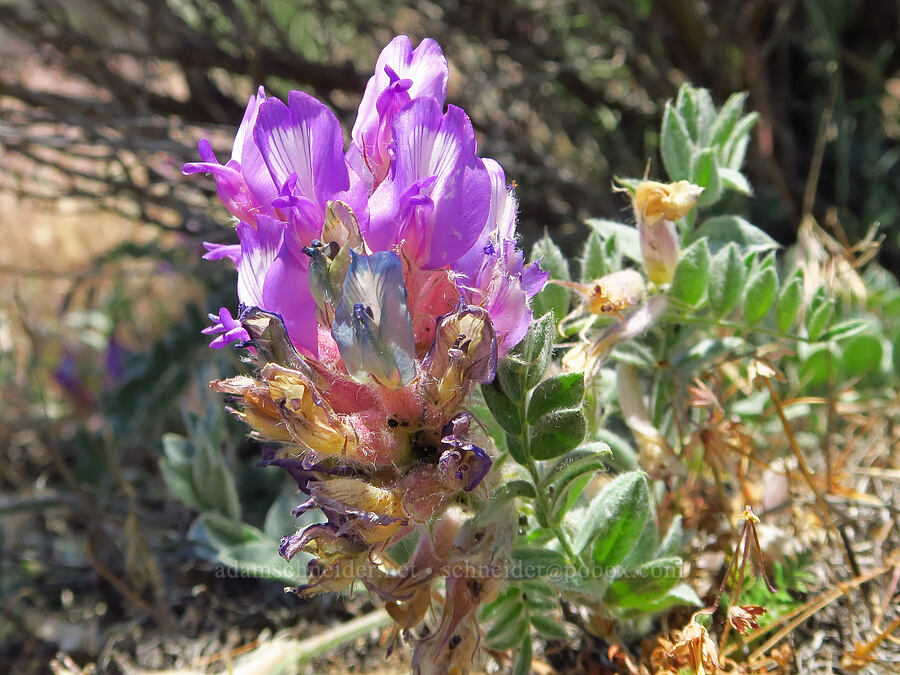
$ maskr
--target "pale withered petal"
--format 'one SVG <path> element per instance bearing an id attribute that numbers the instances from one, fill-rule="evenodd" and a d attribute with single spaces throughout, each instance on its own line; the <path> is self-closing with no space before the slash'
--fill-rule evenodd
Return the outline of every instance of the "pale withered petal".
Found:
<path id="1" fill-rule="evenodd" d="M 471 491 L 480 483 L 492 467 L 492 459 L 483 449 L 471 443 L 468 439 L 468 433 L 471 422 L 471 415 L 463 412 L 445 426 L 441 447 L 442 451 L 438 464 L 444 483 L 449 487 Z"/>
<path id="2" fill-rule="evenodd" d="M 261 374 L 269 389 L 271 399 L 278 408 L 285 427 L 294 442 L 324 455 L 353 455 L 357 445 L 356 435 L 351 427 L 335 414 L 311 382 L 302 372 L 289 369 L 270 363 L 262 369 Z"/>
<path id="3" fill-rule="evenodd" d="M 496 337 L 489 313 L 486 309 L 460 303 L 455 311 L 440 318 L 437 324 L 434 343 L 424 362 L 424 370 L 429 373 L 431 393 L 438 407 L 443 408 L 461 401 L 471 383 L 492 381 L 496 373 L 498 354 Z"/>
<path id="4" fill-rule="evenodd" d="M 379 252 L 367 257 L 350 251 L 351 262 L 344 285 L 341 301 L 336 308 L 332 334 L 348 371 L 353 376 L 364 380 L 371 377 L 384 386 L 395 388 L 405 386 L 413 381 L 416 373 L 414 357 L 415 352 L 414 337 L 406 299 L 406 291 L 400 258 L 393 252 Z"/>

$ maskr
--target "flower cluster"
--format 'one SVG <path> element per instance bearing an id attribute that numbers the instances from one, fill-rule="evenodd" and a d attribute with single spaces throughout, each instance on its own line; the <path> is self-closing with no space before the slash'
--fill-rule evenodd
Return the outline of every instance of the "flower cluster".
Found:
<path id="1" fill-rule="evenodd" d="M 389 601 L 405 629 L 425 613 L 396 603 L 429 597 L 420 580 L 409 594 L 398 593 L 396 579 L 380 578 L 379 556 L 384 547 L 418 528 L 426 540 L 458 494 L 475 490 L 490 470 L 491 456 L 472 442 L 472 419 L 462 406 L 473 383 L 492 381 L 499 360 L 523 338 L 532 319 L 528 301 L 548 280 L 537 264 L 526 265 L 515 239 L 516 200 L 498 163 L 478 157 L 473 126 L 461 108 L 444 105 L 449 68 L 438 44 L 426 39 L 414 50 L 407 37 L 397 37 L 384 49 L 366 88 L 346 152 L 338 119 L 324 104 L 300 91 L 289 92 L 287 104 L 260 91 L 250 99 L 229 160 L 221 165 L 205 139 L 198 147 L 202 161 L 185 165 L 184 172 L 213 174 L 221 201 L 236 219 L 237 244 L 206 244 L 206 259 L 228 259 L 237 267 L 240 314 L 236 320 L 226 308 L 211 317 L 212 348 L 232 343 L 248 348 L 257 372 L 211 383 L 214 389 L 227 394 L 235 412 L 270 444 L 263 463 L 286 468 L 309 498 L 294 513 L 320 508 L 327 519 L 283 540 L 280 551 L 288 560 L 300 550 L 313 554 L 307 585 L 294 589 L 303 596 L 345 588 L 358 578 Z M 442 634 L 470 621 L 477 602 L 465 588 L 488 589 L 488 582 L 449 578 L 441 630 L 429 645 L 428 663 L 438 663 L 465 636 Z M 467 596 L 465 606 L 452 607 L 454 595 Z M 465 553 L 465 544 L 453 543 L 454 557 Z"/>

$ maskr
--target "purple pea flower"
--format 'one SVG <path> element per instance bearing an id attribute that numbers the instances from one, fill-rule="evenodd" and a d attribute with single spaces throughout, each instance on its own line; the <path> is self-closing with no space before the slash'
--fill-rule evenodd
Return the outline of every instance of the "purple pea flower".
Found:
<path id="1" fill-rule="evenodd" d="M 490 211 L 487 225 L 471 249 L 453 264 L 453 269 L 460 274 L 460 285 L 467 302 L 484 307 L 489 311 L 497 334 L 499 355 L 503 356 L 523 339 L 528 329 L 532 316 L 528 301 L 546 285 L 549 273 L 539 269 L 539 261 L 526 266 L 524 262 L 524 251 L 516 248 L 515 223 L 517 203 L 511 188 L 506 185 L 505 174 L 498 163 L 490 159 L 483 160 L 491 181 Z"/>
<path id="2" fill-rule="evenodd" d="M 237 243 L 205 244 L 207 260 L 229 259 L 237 268 L 241 322 L 223 307 L 204 334 L 216 336 L 210 346 L 217 348 L 238 340 L 250 342 L 256 373 L 211 382 L 211 388 L 229 396 L 230 410 L 251 426 L 260 439 L 274 441 L 263 462 L 286 469 L 310 499 L 295 510 L 320 509 L 328 521 L 284 538 L 280 553 L 288 559 L 301 550 L 311 555 L 309 583 L 294 589 L 303 596 L 348 588 L 357 577 L 385 598 L 399 597 L 396 580 L 383 576 L 377 552 L 417 529 L 425 541 L 464 492 L 480 493 L 493 479 L 491 450 L 470 435 L 471 416 L 462 411 L 475 384 L 493 381 L 500 359 L 524 337 L 532 317 L 528 301 L 545 285 L 548 275 L 516 248 L 516 200 L 498 163 L 478 157 L 473 125 L 462 109 L 445 103 L 449 67 L 437 43 L 426 39 L 416 48 L 402 35 L 386 46 L 369 81 L 346 150 L 338 119 L 326 106 L 304 92 L 290 91 L 286 103 L 260 92 L 250 100 L 228 162 L 220 165 L 207 142 L 201 143 L 201 162 L 185 165 L 185 173 L 212 173 L 222 201 L 236 218 Z M 468 646 L 449 655 L 463 664 L 478 644 L 474 610 L 487 597 L 470 591 L 494 579 L 448 578 L 444 618 L 417 662 L 438 664 L 452 650 L 447 641 L 464 626 Z M 434 541 L 436 547 L 471 554 L 480 542 L 450 535 L 454 541 Z M 423 618 L 411 608 L 407 628 Z"/>
<path id="3" fill-rule="evenodd" d="M 217 335 L 209 344 L 210 348 L 220 349 L 233 342 L 240 341 L 245 341 L 250 339 L 250 335 L 238 320 L 234 319 L 226 307 L 220 308 L 218 316 L 214 314 L 209 314 L 210 321 L 216 322 L 215 324 L 204 329 L 200 332 L 207 335 Z"/>
<path id="4" fill-rule="evenodd" d="M 270 213 L 272 200 L 277 196 L 277 190 L 268 173 L 261 154 L 251 136 L 251 131 L 255 126 L 260 106 L 267 99 L 261 86 L 257 94 L 250 97 L 245 113 L 234 140 L 231 158 L 223 165 L 219 163 L 207 139 L 200 140 L 198 151 L 203 161 L 184 164 L 183 174 L 209 173 L 214 176 L 219 196 L 226 208 L 238 219 L 254 223 L 257 212 Z"/>
<path id="5" fill-rule="evenodd" d="M 433 99 L 421 98 L 413 101 L 396 115 L 393 121 L 395 152 L 387 179 L 379 185 L 370 198 L 370 223 L 363 233 L 374 250 L 389 249 L 405 240 L 407 253 L 422 269 L 437 269 L 451 264 L 469 250 L 484 228 L 490 211 L 490 178 L 484 164 L 476 155 L 476 141 L 470 120 L 460 108 L 451 105 L 444 114 Z"/>
<path id="6" fill-rule="evenodd" d="M 359 175 L 367 179 L 370 194 L 385 177 L 391 161 L 389 150 L 393 136 L 392 121 L 397 112 L 416 98 L 430 98 L 441 108 L 445 101 L 448 76 L 448 66 L 440 47 L 434 40 L 425 38 L 415 50 L 407 36 L 397 36 L 383 50 L 376 63 L 375 72 L 367 84 L 351 134 L 352 142 L 347 152 L 347 160 Z"/>

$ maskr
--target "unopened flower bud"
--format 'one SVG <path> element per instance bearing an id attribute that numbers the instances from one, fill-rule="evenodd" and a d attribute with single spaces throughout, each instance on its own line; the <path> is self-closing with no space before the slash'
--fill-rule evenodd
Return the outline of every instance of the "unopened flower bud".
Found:
<path id="1" fill-rule="evenodd" d="M 658 285 L 672 283 L 680 255 L 678 233 L 674 222 L 670 220 L 661 220 L 653 225 L 642 223 L 638 224 L 641 249 L 645 272 L 650 281 Z"/>

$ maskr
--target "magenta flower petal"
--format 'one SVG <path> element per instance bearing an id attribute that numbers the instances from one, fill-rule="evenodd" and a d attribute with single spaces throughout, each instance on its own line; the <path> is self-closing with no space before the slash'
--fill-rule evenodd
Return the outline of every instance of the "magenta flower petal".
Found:
<path id="1" fill-rule="evenodd" d="M 229 344 L 236 341 L 244 341 L 250 339 L 249 333 L 243 327 L 241 323 L 232 317 L 230 311 L 226 308 L 222 306 L 218 315 L 210 314 L 209 317 L 215 324 L 202 330 L 202 333 L 208 335 L 218 335 L 210 342 L 209 346 L 216 349 L 220 349 Z"/>
<path id="2" fill-rule="evenodd" d="M 281 315 L 291 341 L 300 352 L 315 357 L 318 353 L 318 331 L 315 313 L 315 304 L 308 282 L 309 257 L 303 256 L 299 258 L 293 254 L 287 244 L 283 243 L 271 265 L 266 276 L 263 292 L 263 308 Z"/>
<path id="3" fill-rule="evenodd" d="M 315 305 L 307 280 L 308 260 L 305 256 L 297 257 L 285 242 L 286 224 L 268 216 L 258 216 L 256 229 L 246 223 L 239 223 L 237 230 L 241 243 L 241 256 L 238 268 L 238 299 L 245 305 L 258 307 L 281 316 L 292 342 L 297 349 L 314 356 L 317 352 L 317 330 L 315 318 Z"/>
<path id="4" fill-rule="evenodd" d="M 226 258 L 232 261 L 236 267 L 240 265 L 241 252 L 241 248 L 240 244 L 221 244 L 209 242 L 202 242 L 202 244 L 208 252 L 201 257 L 206 260 L 218 260 Z"/>
<path id="5" fill-rule="evenodd" d="M 448 75 L 448 66 L 440 47 L 435 41 L 425 38 L 414 51 L 410 39 L 405 36 L 398 36 L 383 50 L 376 64 L 374 75 L 370 78 L 359 107 L 357 118 L 351 133 L 352 143 L 346 158 L 359 174 L 371 173 L 373 189 L 386 175 L 390 161 L 388 150 L 392 137 L 392 122 L 395 114 L 413 99 L 424 97 L 432 99 L 440 108 L 444 105 Z"/>
<path id="6" fill-rule="evenodd" d="M 439 106 L 431 99 L 417 99 L 399 113 L 394 120 L 393 131 L 396 148 L 389 178 L 380 185 L 370 199 L 370 223 L 364 233 L 373 249 L 386 250 L 406 239 L 407 253 L 424 269 L 436 269 L 449 265 L 471 248 L 485 226 L 490 208 L 490 178 L 481 160 L 477 158 L 474 132 L 468 118 L 462 110 L 451 105 L 442 116 Z"/>
<path id="7" fill-rule="evenodd" d="M 350 187 L 348 171 L 343 156 L 343 140 L 338 120 L 324 104 L 304 92 L 290 91 L 288 107 L 278 99 L 269 99 L 260 106 L 258 121 L 253 131 L 253 137 L 274 182 L 280 188 L 290 180 L 294 182 L 293 192 L 313 202 L 324 217 L 325 203 Z"/>
<path id="8" fill-rule="evenodd" d="M 469 251 L 453 264 L 453 269 L 463 275 L 462 284 L 469 287 L 478 287 L 485 272 L 492 264 L 493 258 L 498 252 L 500 243 L 510 239 L 514 243 L 517 202 L 511 188 L 506 183 L 505 174 L 502 168 L 495 160 L 487 158 L 482 160 L 490 178 L 491 187 L 490 200 L 490 208 L 486 227 L 482 231 L 478 239 Z M 490 282 L 489 277 L 484 283 Z"/>
<path id="9" fill-rule="evenodd" d="M 268 173 L 260 176 L 259 167 L 266 171 L 261 157 L 250 137 L 251 129 L 255 125 L 259 106 L 265 99 L 264 88 L 260 87 L 257 95 L 250 97 L 243 119 L 234 139 L 231 158 L 225 165 L 220 165 L 208 141 L 204 139 L 200 142 L 198 150 L 203 161 L 184 164 L 183 173 L 187 175 L 198 173 L 210 173 L 215 178 L 220 199 L 229 211 L 239 219 L 253 223 L 258 212 L 270 212 L 269 204 L 274 195 L 274 185 Z"/>
<path id="10" fill-rule="evenodd" d="M 240 241 L 241 251 L 240 263 L 238 267 L 238 282 L 237 291 L 240 302 L 248 306 L 256 306 L 265 309 L 263 299 L 263 289 L 266 275 L 282 244 L 285 226 L 273 218 L 264 216 L 259 218 L 257 228 L 243 222 L 239 223 L 236 229 Z"/>

